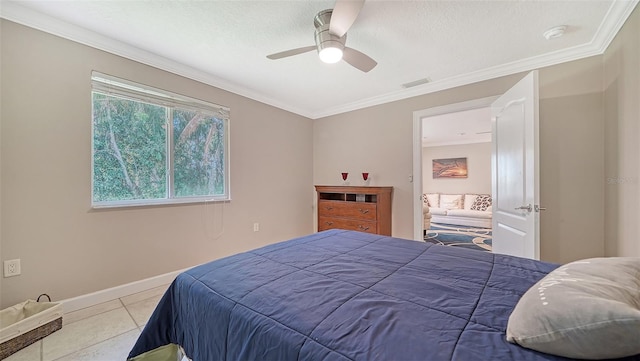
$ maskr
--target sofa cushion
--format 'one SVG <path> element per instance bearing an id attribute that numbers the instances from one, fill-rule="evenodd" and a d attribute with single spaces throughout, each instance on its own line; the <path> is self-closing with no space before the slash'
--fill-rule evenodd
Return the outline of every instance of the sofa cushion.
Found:
<path id="1" fill-rule="evenodd" d="M 430 213 L 434 215 L 447 215 L 448 210 L 444 208 L 429 208 Z"/>
<path id="2" fill-rule="evenodd" d="M 474 204 L 475 200 L 478 196 L 478 194 L 464 194 L 463 205 L 463 209 L 467 210 L 471 210 L 471 206 Z"/>
<path id="3" fill-rule="evenodd" d="M 462 209 L 462 194 L 441 194 L 440 197 L 440 208 L 451 209 Z"/>
<path id="4" fill-rule="evenodd" d="M 427 205 L 431 208 L 436 208 L 440 207 L 440 194 L 438 193 L 426 193 L 424 199 L 426 199 Z"/>
<path id="5" fill-rule="evenodd" d="M 480 195 L 478 196 L 477 196 L 472 206 L 471 205 L 471 210 L 484 211 L 486 211 L 488 207 L 492 206 L 492 199 L 491 195 Z"/>
<path id="6" fill-rule="evenodd" d="M 449 216 L 466 217 L 475 218 L 490 219 L 492 218 L 492 214 L 491 212 L 483 211 L 469 210 L 459 209 L 452 209 L 447 211 L 447 215 Z"/>

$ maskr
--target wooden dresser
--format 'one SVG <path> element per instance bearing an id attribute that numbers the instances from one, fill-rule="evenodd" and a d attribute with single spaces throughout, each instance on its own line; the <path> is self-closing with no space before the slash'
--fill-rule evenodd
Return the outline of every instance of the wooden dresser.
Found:
<path id="1" fill-rule="evenodd" d="M 391 204 L 393 187 L 345 186 L 324 186 L 316 185 L 318 214 L 318 231 L 338 228 L 391 236 Z"/>

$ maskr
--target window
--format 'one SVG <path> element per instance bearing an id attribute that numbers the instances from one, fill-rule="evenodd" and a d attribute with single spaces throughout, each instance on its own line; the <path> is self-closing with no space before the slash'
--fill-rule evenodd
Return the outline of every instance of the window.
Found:
<path id="1" fill-rule="evenodd" d="M 207 200 L 229 200 L 229 166 L 228 161 L 229 109 L 224 107 L 94 72 L 92 78 L 92 207 L 108 207 L 195 202 Z"/>

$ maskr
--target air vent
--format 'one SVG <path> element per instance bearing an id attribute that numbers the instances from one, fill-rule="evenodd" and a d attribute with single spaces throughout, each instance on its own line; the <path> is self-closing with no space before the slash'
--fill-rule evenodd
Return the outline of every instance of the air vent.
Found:
<path id="1" fill-rule="evenodd" d="M 431 79 L 427 77 L 427 78 L 420 79 L 415 81 L 403 84 L 402 85 L 403 88 L 409 88 L 424 84 L 431 82 Z"/>

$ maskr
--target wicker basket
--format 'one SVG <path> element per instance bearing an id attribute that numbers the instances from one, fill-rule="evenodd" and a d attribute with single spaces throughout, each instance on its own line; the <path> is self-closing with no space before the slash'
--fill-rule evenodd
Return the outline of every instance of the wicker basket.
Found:
<path id="1" fill-rule="evenodd" d="M 31 299 L 21 303 L 0 311 L 0 356 L 0 360 L 4 359 L 16 352 L 32 344 L 58 330 L 62 328 L 62 304 L 53 302 L 38 302 Z"/>

